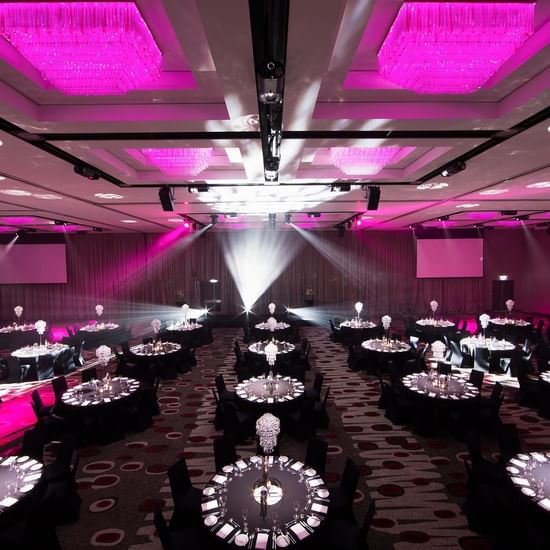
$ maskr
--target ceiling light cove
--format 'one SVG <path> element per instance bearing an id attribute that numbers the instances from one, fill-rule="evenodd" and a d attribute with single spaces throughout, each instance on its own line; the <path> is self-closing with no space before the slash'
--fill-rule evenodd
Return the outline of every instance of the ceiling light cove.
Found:
<path id="1" fill-rule="evenodd" d="M 533 183 L 526 186 L 528 188 L 541 189 L 546 188 L 550 188 L 550 181 L 545 181 L 543 182 Z"/>
<path id="2" fill-rule="evenodd" d="M 18 196 L 22 197 L 27 196 L 32 196 L 32 193 L 30 192 L 18 189 L 3 189 L 5 190 L 0 190 L 0 193 L 11 196 Z"/>
<path id="3" fill-rule="evenodd" d="M 481 191 L 478 193 L 481 195 L 497 195 L 502 194 L 508 192 L 508 189 L 491 189 L 487 190 Z"/>
<path id="4" fill-rule="evenodd" d="M 334 147 L 330 148 L 331 162 L 343 172 L 348 175 L 374 175 L 379 173 L 386 165 L 390 164 L 401 151 L 402 148 L 394 146 L 386 147 Z"/>
<path id="5" fill-rule="evenodd" d="M 116 200 L 125 198 L 121 195 L 112 193 L 97 193 L 93 195 L 97 198 L 105 199 L 110 200 Z"/>
<path id="6" fill-rule="evenodd" d="M 64 197 L 58 195 L 45 193 L 34 193 L 32 196 L 35 198 L 45 200 L 62 200 L 63 198 Z"/>
<path id="7" fill-rule="evenodd" d="M 119 220 L 123 223 L 131 224 L 138 223 L 137 220 L 129 219 L 121 219 L 123 220 Z"/>
<path id="8" fill-rule="evenodd" d="M 213 152 L 213 148 L 148 148 L 139 150 L 151 165 L 153 165 L 161 171 L 167 174 L 188 177 L 196 176 L 207 168 L 212 163 Z"/>
<path id="9" fill-rule="evenodd" d="M 471 208 L 478 207 L 479 205 L 479 203 L 463 203 L 465 204 L 456 205 L 456 208 Z"/>

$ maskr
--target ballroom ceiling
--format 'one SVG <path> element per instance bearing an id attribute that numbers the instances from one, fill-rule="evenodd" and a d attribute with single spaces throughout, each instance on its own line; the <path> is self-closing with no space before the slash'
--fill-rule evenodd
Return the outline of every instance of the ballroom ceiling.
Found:
<path id="1" fill-rule="evenodd" d="M 285 220 L 306 228 L 333 229 L 342 224 L 357 229 L 401 229 L 416 225 L 444 227 L 516 227 L 524 224 L 544 231 L 550 221 L 550 0 L 536 1 L 532 30 L 501 65 L 474 91 L 455 93 L 420 93 L 385 78 L 378 56 L 405 3 L 400 0 L 300 0 L 289 3 L 288 26 L 281 29 L 281 17 L 260 48 L 253 39 L 258 32 L 258 17 L 247 0 L 231 0 L 231 10 L 223 0 L 137 0 L 135 4 L 162 56 L 158 73 L 140 88 L 113 95 L 84 95 L 60 89 L 30 55 L 24 54 L 13 36 L 2 31 L 3 1 L 0 6 L 0 233 L 24 227 L 45 231 L 89 230 L 94 227 L 108 232 L 166 232 L 188 221 L 201 228 L 217 217 L 215 230 L 268 227 L 269 214 L 275 214 L 276 228 L 286 228 Z M 283 92 L 278 107 L 280 145 L 274 153 L 280 161 L 276 181 L 266 180 L 264 140 L 265 136 L 257 90 L 258 57 L 272 46 L 283 57 Z M 173 168 L 174 159 L 158 158 L 159 151 L 194 148 L 203 162 L 195 176 Z M 389 149 L 388 159 L 374 169 L 365 161 L 357 161 L 358 148 Z M 351 175 L 340 169 L 333 148 L 347 148 L 355 163 Z M 483 52 L 494 37 L 478 31 L 471 34 L 470 51 Z M 173 196 L 174 211 L 163 211 L 158 190 L 165 185 Z M 373 185 L 381 189 L 378 209 L 368 210 L 368 196 Z M 445 178 L 440 172 L 464 163 L 465 169 Z M 99 175 L 91 180 L 75 172 L 75 166 Z M 99 75 L 93 83 L 100 88 L 107 80 Z"/>

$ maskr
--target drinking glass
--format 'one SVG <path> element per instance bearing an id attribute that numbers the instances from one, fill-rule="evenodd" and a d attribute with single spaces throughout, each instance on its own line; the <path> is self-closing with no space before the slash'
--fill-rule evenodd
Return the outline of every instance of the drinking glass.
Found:
<path id="1" fill-rule="evenodd" d="M 242 528 L 243 533 L 248 533 L 248 524 L 247 520 L 248 514 L 248 509 L 244 508 L 241 512 L 243 525 L 243 530 Z"/>
<path id="2" fill-rule="evenodd" d="M 278 513 L 275 511 L 274 510 L 272 517 L 272 529 L 274 536 L 279 533 L 279 528 Z"/>
<path id="3" fill-rule="evenodd" d="M 293 503 L 294 514 L 293 516 L 296 521 L 299 517 L 300 506 L 300 502 L 298 500 L 294 500 Z"/>

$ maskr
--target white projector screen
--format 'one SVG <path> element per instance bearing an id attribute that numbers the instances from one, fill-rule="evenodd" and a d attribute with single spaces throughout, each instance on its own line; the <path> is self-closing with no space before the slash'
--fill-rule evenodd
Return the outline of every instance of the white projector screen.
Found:
<path id="1" fill-rule="evenodd" d="M 416 278 L 447 278 L 470 277 L 483 277 L 483 239 L 478 238 L 464 239 L 417 239 L 416 258 Z"/>
<path id="2" fill-rule="evenodd" d="M 67 283 L 66 254 L 66 244 L 26 244 L 24 245 L 0 245 L 0 284 L 14 284 Z"/>

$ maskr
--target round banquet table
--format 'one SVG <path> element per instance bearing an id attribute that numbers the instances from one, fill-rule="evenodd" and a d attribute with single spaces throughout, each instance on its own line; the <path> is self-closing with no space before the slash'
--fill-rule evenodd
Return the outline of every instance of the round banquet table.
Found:
<path id="1" fill-rule="evenodd" d="M 14 524 L 35 502 L 43 471 L 43 465 L 39 462 L 27 456 L 10 456 L 8 457 L 0 458 L 0 528 Z"/>
<path id="2" fill-rule="evenodd" d="M 12 352 L 11 355 L 20 359 L 27 359 L 36 358 L 45 355 L 49 355 L 56 356 L 70 346 L 59 343 L 44 345 L 39 345 L 36 343 L 31 346 L 27 346 L 18 349 Z"/>
<path id="3" fill-rule="evenodd" d="M 523 340 L 530 335 L 533 329 L 532 323 L 529 322 L 522 319 L 514 319 L 495 317 L 497 318 L 491 318 L 489 322 L 489 329 L 496 337 L 518 341 Z"/>
<path id="4" fill-rule="evenodd" d="M 206 331 L 203 324 L 192 322 L 178 322 L 173 322 L 164 329 L 161 334 L 163 338 L 177 343 L 186 348 L 192 348 L 197 347 L 206 342 Z"/>
<path id="5" fill-rule="evenodd" d="M 74 410 L 95 410 L 99 407 L 105 407 L 117 403 L 121 403 L 134 395 L 140 389 L 140 384 L 136 379 L 121 377 L 114 377 L 109 381 L 103 380 L 91 381 L 77 385 L 63 393 L 61 400 L 64 406 Z"/>
<path id="6" fill-rule="evenodd" d="M 489 322 L 492 324 L 499 326 L 516 327 L 524 327 L 531 326 L 531 323 L 522 319 L 495 318 L 491 318 Z"/>
<path id="7" fill-rule="evenodd" d="M 261 355 L 265 355 L 265 349 L 268 344 L 272 341 L 277 347 L 277 355 L 289 353 L 295 351 L 295 345 L 284 341 L 273 340 L 267 341 L 256 342 L 248 346 L 248 350 L 254 353 Z"/>
<path id="8" fill-rule="evenodd" d="M 372 329 L 378 326 L 374 323 L 369 321 L 358 320 L 360 321 L 354 320 L 346 320 L 341 322 L 339 326 L 341 328 L 349 328 L 357 330 L 364 329 Z"/>
<path id="9" fill-rule="evenodd" d="M 278 322 L 272 329 L 267 322 L 262 322 L 254 325 L 254 335 L 258 340 L 269 339 L 273 338 L 275 336 L 280 339 L 290 339 L 292 336 L 292 328 L 290 324 L 283 322 Z"/>
<path id="10" fill-rule="evenodd" d="M 403 385 L 408 389 L 418 395 L 439 401 L 459 402 L 463 402 L 471 400 L 479 395 L 479 391 L 473 384 L 458 377 L 453 376 L 441 375 L 431 376 L 425 373 L 413 373 L 402 378 Z"/>
<path id="11" fill-rule="evenodd" d="M 259 413 L 266 410 L 271 412 L 280 411 L 281 413 L 286 409 L 291 407 L 299 403 L 305 391 L 304 384 L 295 378 L 288 376 L 277 375 L 273 377 L 265 376 L 252 377 L 237 384 L 235 391 L 238 403 L 246 407 L 256 409 Z"/>
<path id="12" fill-rule="evenodd" d="M 181 349 L 181 345 L 179 343 L 171 342 L 161 342 L 159 343 L 141 344 L 131 347 L 130 351 L 136 355 L 142 357 L 153 357 L 160 358 L 175 353 Z"/>
<path id="13" fill-rule="evenodd" d="M 475 348 L 485 348 L 491 353 L 507 354 L 509 355 L 515 348 L 515 345 L 511 342 L 504 340 L 499 340 L 492 338 L 485 338 L 481 336 L 467 337 L 460 340 L 460 346 L 466 348 L 471 355 Z"/>
<path id="14" fill-rule="evenodd" d="M 380 327 L 373 322 L 354 319 L 341 322 L 339 326 L 342 339 L 342 342 L 347 345 L 359 345 L 364 341 L 377 336 L 380 332 Z"/>
<path id="15" fill-rule="evenodd" d="M 83 349 L 94 349 L 101 345 L 115 345 L 124 340 L 127 339 L 124 332 L 120 327 L 120 325 L 110 322 L 108 323 L 96 323 L 83 326 L 78 330 L 77 335 L 84 342 Z"/>
<path id="16" fill-rule="evenodd" d="M 213 476 L 204 489 L 201 507 L 204 526 L 219 540 L 233 547 L 272 549 L 292 546 L 318 533 L 328 511 L 330 493 L 321 477 L 312 469 L 300 462 L 284 456 L 276 457 L 270 456 L 269 478 L 272 483 L 263 516 L 257 486 L 263 481 L 262 457 L 254 456 L 223 467 L 222 471 Z M 243 509 L 246 513 L 246 526 L 243 517 Z"/>
<path id="17" fill-rule="evenodd" d="M 451 321 L 443 319 L 426 318 L 424 319 L 420 319 L 415 322 L 416 328 L 420 334 L 419 338 L 424 341 L 431 343 L 435 340 L 442 339 L 444 335 L 454 331 L 457 325 Z"/>
<path id="18" fill-rule="evenodd" d="M 368 351 L 383 354 L 390 354 L 394 355 L 404 353 L 410 351 L 411 347 L 409 344 L 395 340 L 375 339 L 370 339 L 362 342 L 361 346 Z"/>

